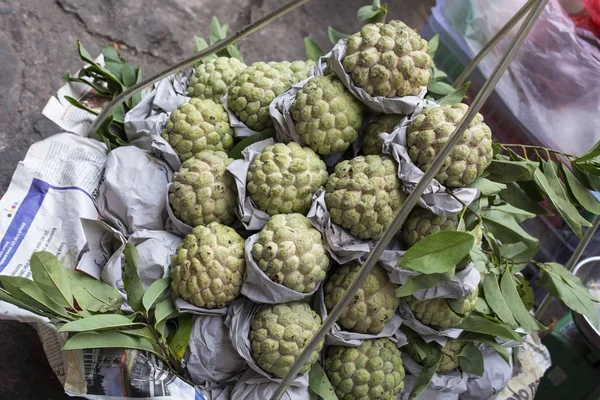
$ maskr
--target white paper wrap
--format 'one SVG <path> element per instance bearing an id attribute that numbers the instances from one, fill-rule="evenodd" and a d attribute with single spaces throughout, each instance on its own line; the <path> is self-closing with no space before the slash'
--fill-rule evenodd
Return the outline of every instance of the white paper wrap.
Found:
<path id="1" fill-rule="evenodd" d="M 278 386 L 282 379 L 274 377 L 260 368 L 256 363 L 252 355 L 249 334 L 252 320 L 256 312 L 258 312 L 261 306 L 252 302 L 247 299 L 243 298 L 235 301 L 230 305 L 225 323 L 230 327 L 230 336 L 233 346 L 239 354 L 247 363 L 251 370 L 246 371 L 242 377 L 240 377 L 233 391 L 232 400 L 253 399 L 266 399 L 270 398 Z M 309 398 L 308 387 L 308 372 L 303 375 L 296 377 L 292 382 L 286 394 L 290 400 L 303 400 Z"/>
<path id="2" fill-rule="evenodd" d="M 242 138 L 251 136 L 259 133 L 258 131 L 254 131 L 241 121 L 237 117 L 230 109 L 228 105 L 228 94 L 224 95 L 220 101 L 224 108 L 228 112 L 230 125 L 234 130 L 234 136 L 238 138 Z M 269 128 L 265 129 L 268 130 Z"/>
<path id="3" fill-rule="evenodd" d="M 392 156 L 398 164 L 398 176 L 404 185 L 403 190 L 408 194 L 412 191 L 424 175 L 423 171 L 415 165 L 408 154 L 406 138 L 408 126 L 418 114 L 418 111 L 409 117 L 403 119 L 390 134 L 384 133 L 379 134 L 383 141 L 383 153 Z M 448 193 L 449 191 L 466 205 L 470 204 L 479 197 L 479 193 L 478 189 L 472 188 L 466 188 L 448 189 L 435 179 L 433 179 L 423 192 L 418 204 L 422 207 L 428 209 L 437 215 L 448 216 L 456 214 L 463 209 L 463 204 Z"/>
<path id="4" fill-rule="evenodd" d="M 336 75 L 354 96 L 371 109 L 380 113 L 393 114 L 411 114 L 415 111 L 423 107 L 426 102 L 424 99 L 427 90 L 426 86 L 422 89 L 418 96 L 410 96 L 391 98 L 370 96 L 361 88 L 354 85 L 351 75 L 347 74 L 343 69 L 342 62 L 346 48 L 346 39 L 341 39 L 326 56 L 322 57 L 318 64 L 316 75 L 323 75 L 323 71 L 326 59 L 330 58 L 331 62 L 331 68 Z"/>
<path id="5" fill-rule="evenodd" d="M 113 150 L 108 154 L 103 182 L 100 186 L 97 203 L 101 217 L 127 236 L 133 232 L 141 229 L 154 230 L 164 230 L 167 217 L 166 203 L 167 184 L 172 176 L 172 172 L 168 165 L 154 156 L 149 152 L 133 146 L 126 146 Z"/>
<path id="6" fill-rule="evenodd" d="M 258 209 L 246 190 L 246 182 L 248 170 L 255 157 L 261 154 L 262 150 L 266 147 L 275 143 L 273 139 L 268 139 L 254 143 L 243 150 L 242 153 L 245 159 L 235 160 L 227 166 L 227 170 L 231 173 L 234 178 L 236 184 L 238 197 L 238 205 L 236 212 L 239 219 L 247 230 L 259 230 L 269 221 L 270 217 L 266 212 Z"/>
<path id="7" fill-rule="evenodd" d="M 290 110 L 290 108 L 298 92 L 313 75 L 308 78 L 293 85 L 274 99 L 269 108 L 270 114 L 274 124 L 275 130 L 275 136 L 278 142 L 286 143 L 295 142 L 305 146 L 305 145 L 296 131 Z M 343 157 L 345 152 L 340 152 L 327 156 L 321 156 L 327 167 L 332 169 Z M 359 134 L 357 141 L 361 138 Z"/>
<path id="8" fill-rule="evenodd" d="M 432 378 L 430 386 L 417 398 L 420 400 L 442 400 L 457 399 L 461 398 L 459 394 L 464 393 L 467 389 L 468 375 L 456 369 L 448 373 L 440 374 L 434 374 Z M 417 363 L 409 356 L 405 353 L 402 354 L 403 364 L 406 372 L 405 381 L 405 389 L 400 399 L 407 400 L 417 378 L 423 367 Z"/>
<path id="9" fill-rule="evenodd" d="M 184 365 L 187 370 L 192 381 L 196 384 L 208 389 L 226 387 L 247 368 L 246 360 L 242 359 L 232 345 L 229 334 L 229 329 L 225 324 L 225 316 L 195 316 L 191 335 L 184 359 Z"/>
<path id="10" fill-rule="evenodd" d="M 399 347 L 405 346 L 408 342 L 406 337 L 399 329 L 402 324 L 402 319 L 396 314 L 385 326 L 382 332 L 375 334 L 369 334 L 353 332 L 343 329 L 336 321 L 326 336 L 325 345 L 337 345 L 349 347 L 359 347 L 365 339 L 388 338 Z M 314 300 L 314 309 L 325 319 L 329 315 L 324 300 L 324 291 L 322 287 L 317 293 Z"/>
<path id="11" fill-rule="evenodd" d="M 256 303 L 261 303 L 276 304 L 302 300 L 311 296 L 318 290 L 321 284 L 317 285 L 313 291 L 305 293 L 298 292 L 278 283 L 272 281 L 260 268 L 255 261 L 252 255 L 252 247 L 258 239 L 258 233 L 246 239 L 245 246 L 246 272 L 243 285 L 242 284 L 241 293 Z"/>
<path id="12" fill-rule="evenodd" d="M 151 151 L 156 155 L 162 157 L 169 165 L 173 171 L 177 170 L 181 163 L 173 148 L 160 136 L 171 111 L 175 110 L 178 105 L 190 99 L 187 95 L 187 84 L 193 70 L 189 69 L 163 79 L 157 83 L 155 89 L 125 115 L 125 130 L 129 143 L 142 149 Z"/>
<path id="13" fill-rule="evenodd" d="M 512 376 L 513 371 L 512 358 L 512 348 L 507 348 L 511 356 L 509 364 L 495 351 L 490 347 L 486 345 L 479 345 L 480 350 L 482 350 L 484 366 L 484 372 L 481 377 L 474 375 L 468 374 L 467 390 L 459 396 L 461 400 L 475 400 L 492 398 L 505 388 Z"/>

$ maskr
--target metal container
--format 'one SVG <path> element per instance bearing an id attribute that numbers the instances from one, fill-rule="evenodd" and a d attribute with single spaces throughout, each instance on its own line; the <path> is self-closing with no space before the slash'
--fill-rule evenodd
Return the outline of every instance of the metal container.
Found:
<path id="1" fill-rule="evenodd" d="M 574 275 L 580 278 L 583 284 L 589 291 L 596 300 L 600 301 L 600 257 L 591 257 L 582 261 L 576 265 L 573 271 Z M 600 351 L 600 332 L 599 328 L 594 326 L 588 318 L 573 311 L 573 318 L 577 326 L 588 343 L 595 351 Z M 595 303 L 596 310 L 600 317 L 600 303 Z"/>

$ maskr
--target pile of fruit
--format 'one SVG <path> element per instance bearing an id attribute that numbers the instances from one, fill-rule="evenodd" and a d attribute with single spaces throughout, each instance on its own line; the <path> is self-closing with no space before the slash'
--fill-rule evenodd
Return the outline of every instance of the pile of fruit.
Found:
<path id="1" fill-rule="evenodd" d="M 331 245 L 333 227 L 357 243 L 373 248 L 404 204 L 413 187 L 401 178 L 404 167 L 426 172 L 470 107 L 463 101 L 467 87 L 453 88 L 433 63 L 437 38 L 428 42 L 399 20 L 385 22 L 386 10 L 377 1 L 358 12 L 364 26 L 351 36 L 329 30 L 337 49 L 344 55 L 336 61 L 307 38 L 308 61 L 259 61 L 246 66 L 235 47 L 202 61 L 190 75 L 187 100 L 172 111 L 155 139 L 166 141 L 181 160 L 168 189 L 168 204 L 175 218 L 190 228 L 173 254 L 168 274 L 145 290 L 140 282 L 137 249 L 129 243 L 124 249 L 123 276 L 129 309 L 122 307 L 125 299 L 111 287 L 69 271 L 66 284 L 97 287 L 94 304 L 80 290 L 48 292 L 48 303 L 27 297 L 12 277 L 2 277 L 2 299 L 48 317 L 68 336 L 64 350 L 93 348 L 103 339 L 113 347 L 129 347 L 153 353 L 181 378 L 207 387 L 235 386 L 241 374 L 250 367 L 277 384 L 287 373 L 322 325 L 323 318 L 340 302 L 367 258 L 363 252 L 347 263 L 338 263 Z M 598 214 L 600 207 L 588 193 L 598 185 L 597 147 L 580 158 L 540 147 L 492 143 L 492 131 L 478 113 L 435 177 L 438 193 L 460 204 L 461 212 L 453 213 L 423 201 L 413 210 L 389 247 L 396 256 L 380 260 L 337 320 L 335 332 L 319 343 L 300 371 L 299 379 L 310 371 L 310 390 L 325 399 L 377 399 L 415 398 L 428 388 L 435 375 L 454 374 L 473 380 L 483 375 L 484 349 L 494 350 L 509 364 L 510 348 L 519 344 L 528 333 L 545 328 L 531 315 L 531 290 L 519 272 L 528 264 L 540 269 L 542 278 L 538 283 L 571 308 L 598 323 L 592 299 L 581 283 L 561 265 L 533 261 L 540 243 L 519 226 L 524 220 L 557 212 L 579 236 L 589 223 L 579 214 L 577 207 Z M 222 318 L 224 342 L 241 356 L 203 366 L 225 372 L 224 364 L 238 365 L 217 381 L 207 381 L 185 369 L 193 320 L 216 317 Z M 276 142 L 270 106 L 281 95 L 293 96 L 285 115 L 296 141 Z M 35 252 L 31 262 L 34 284 L 39 284 L 37 265 L 42 264 L 59 276 L 66 274 L 53 255 Z M 122 123 L 115 114 L 111 128 L 98 133 L 110 150 L 123 146 Z M 382 101 L 420 105 L 408 115 L 376 113 L 371 106 Z M 243 202 L 267 216 L 260 230 L 247 230 L 240 209 Z M 389 138 L 393 136 L 403 138 L 400 150 L 408 157 L 400 164 Z M 230 309 L 242 302 L 252 305 L 250 315 L 234 315 Z M 326 227 L 313 218 L 317 204 L 329 215 Z M 244 179 L 235 179 L 230 166 L 246 162 Z M 470 202 L 463 202 L 457 192 L 468 189 L 477 194 Z M 235 133 L 240 123 L 256 134 L 243 138 Z M 405 386 L 407 362 L 413 364 L 411 389 Z M 248 318 L 248 324 L 228 324 L 227 311 L 232 318 Z M 264 285 L 246 285 L 251 271 Z M 250 360 L 239 349 L 247 341 Z M 251 156 L 240 151 L 249 146 L 256 153 Z M 256 298 L 277 299 L 260 303 Z"/>

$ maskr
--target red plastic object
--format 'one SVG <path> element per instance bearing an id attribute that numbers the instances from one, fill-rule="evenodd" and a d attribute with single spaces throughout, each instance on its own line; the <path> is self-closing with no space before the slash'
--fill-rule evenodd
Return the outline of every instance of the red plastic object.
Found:
<path id="1" fill-rule="evenodd" d="M 580 0 L 586 10 L 581 13 L 573 16 L 571 16 L 577 27 L 585 29 L 593 32 L 596 36 L 600 38 L 600 0 Z"/>

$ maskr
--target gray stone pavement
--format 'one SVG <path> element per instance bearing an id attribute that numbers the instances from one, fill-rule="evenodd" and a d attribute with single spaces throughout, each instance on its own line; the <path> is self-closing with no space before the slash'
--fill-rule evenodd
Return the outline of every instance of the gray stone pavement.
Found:
<path id="1" fill-rule="evenodd" d="M 82 65 L 77 54 L 75 40 L 79 39 L 94 57 L 102 44 L 117 44 L 123 57 L 142 68 L 146 77 L 191 53 L 194 48 L 193 35 L 208 37 L 210 20 L 215 15 L 235 31 L 285 2 L 281 0 L 108 0 L 101 1 L 67 0 L 0 0 L 0 197 L 5 193 L 18 161 L 23 160 L 29 145 L 60 131 L 58 127 L 43 117 L 41 111 L 47 101 L 62 85 L 61 77 L 67 72 L 75 73 Z M 359 28 L 355 18 L 357 9 L 370 0 L 312 0 L 311 2 L 240 42 L 239 47 L 247 62 L 304 58 L 303 37 L 312 36 L 326 51 L 331 46 L 327 38 L 327 25 L 350 34 Z M 66 399 L 61 386 L 49 367 L 35 331 L 28 325 L 0 320 L 0 399 Z M 410 26 L 420 29 L 428 17 L 435 0 L 388 0 L 391 18 L 401 19 Z"/>

